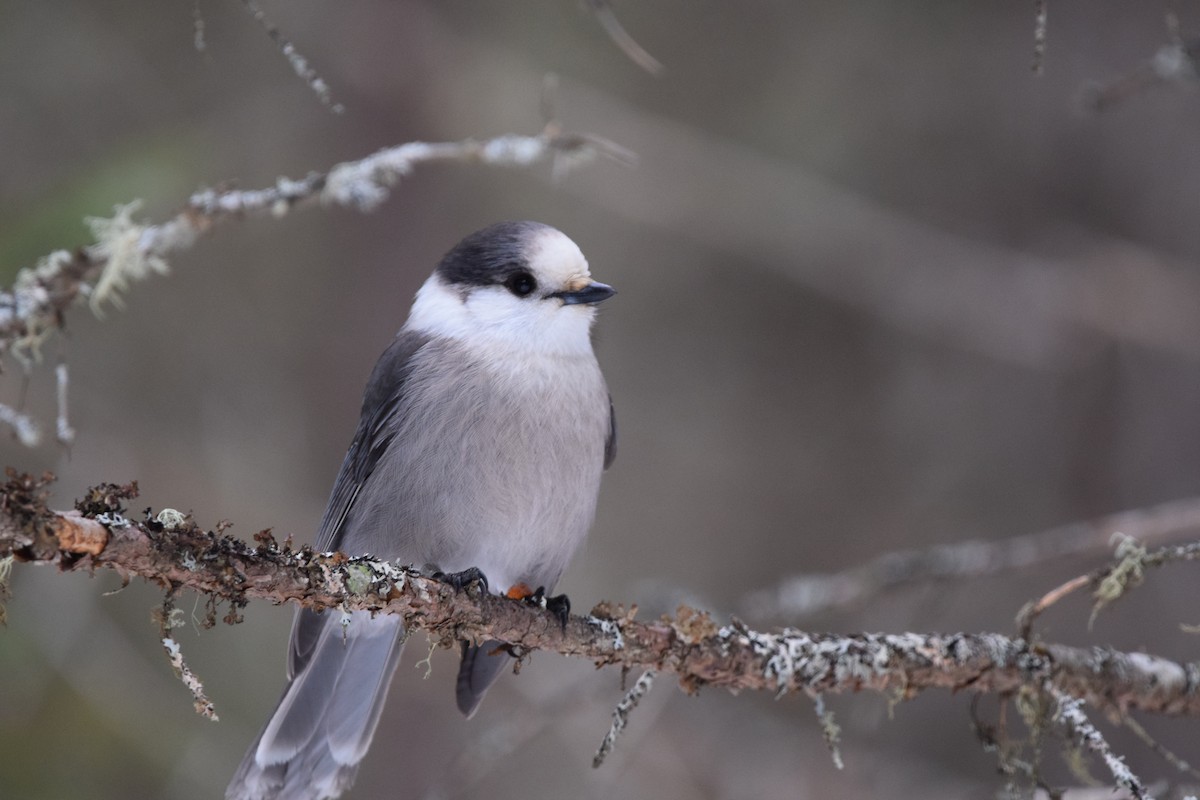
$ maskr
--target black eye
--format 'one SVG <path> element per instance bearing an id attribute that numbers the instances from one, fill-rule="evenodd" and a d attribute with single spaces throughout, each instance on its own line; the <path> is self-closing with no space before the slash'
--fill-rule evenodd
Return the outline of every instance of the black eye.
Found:
<path id="1" fill-rule="evenodd" d="M 509 291 L 518 297 L 525 297 L 531 294 L 537 287 L 536 281 L 530 273 L 523 271 L 518 271 L 509 276 L 504 284 Z"/>

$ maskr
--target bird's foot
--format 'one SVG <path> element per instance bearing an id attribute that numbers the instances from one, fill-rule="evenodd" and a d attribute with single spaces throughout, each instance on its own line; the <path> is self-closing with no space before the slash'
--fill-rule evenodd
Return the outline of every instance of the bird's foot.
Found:
<path id="1" fill-rule="evenodd" d="M 435 579 L 451 585 L 460 592 L 472 584 L 478 582 L 481 586 L 485 593 L 488 589 L 488 581 L 484 573 L 476 567 L 471 567 L 459 572 L 449 573 L 438 571 L 433 572 L 431 577 Z"/>
<path id="2" fill-rule="evenodd" d="M 570 615 L 571 604 L 567 595 L 547 596 L 545 592 L 545 587 L 540 586 L 534 591 L 521 599 L 550 611 L 559 621 L 564 632 Z"/>

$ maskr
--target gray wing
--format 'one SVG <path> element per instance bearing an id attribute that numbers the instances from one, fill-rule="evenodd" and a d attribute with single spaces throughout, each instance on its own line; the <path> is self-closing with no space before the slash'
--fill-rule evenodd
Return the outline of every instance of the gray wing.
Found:
<path id="1" fill-rule="evenodd" d="M 391 443 L 397 425 L 388 424 L 403 407 L 405 384 L 411 372 L 412 358 L 429 340 L 427 336 L 409 331 L 401 331 L 376 363 L 365 389 L 360 423 L 337 476 L 316 541 L 316 548 L 321 551 L 336 549 L 341 543 L 348 517 L 352 511 L 358 493 Z"/>
<path id="2" fill-rule="evenodd" d="M 405 384 L 411 372 L 412 357 L 429 341 L 427 336 L 403 329 L 379 358 L 366 385 L 359 425 L 336 478 L 314 546 L 320 553 L 342 548 L 346 530 L 351 527 L 355 501 L 362 487 L 391 443 L 398 426 L 390 423 L 403 407 Z M 287 674 L 290 680 L 303 669 L 321 636 L 326 620 L 325 615 L 301 611 L 297 615 L 291 636 Z"/>
<path id="3" fill-rule="evenodd" d="M 604 468 L 607 470 L 615 460 L 617 449 L 617 427 L 615 415 L 615 411 L 610 393 L 609 397 L 610 415 L 610 419 L 608 435 L 605 443 L 604 460 Z"/>
<path id="4" fill-rule="evenodd" d="M 225 794 L 233 800 L 312 800 L 336 796 L 349 787 L 372 738 L 402 649 L 404 631 L 399 617 L 383 616 L 372 619 L 369 612 L 354 612 L 346 622 L 340 614 L 299 611 L 293 627 L 287 667 L 288 683 L 272 716 L 247 753 Z M 395 414 L 402 413 L 405 383 L 410 372 L 412 356 L 428 341 L 425 337 L 402 331 L 378 361 L 366 387 L 359 426 L 338 474 L 317 539 L 319 550 L 339 549 L 354 524 L 355 500 L 385 451 L 392 445 Z"/>

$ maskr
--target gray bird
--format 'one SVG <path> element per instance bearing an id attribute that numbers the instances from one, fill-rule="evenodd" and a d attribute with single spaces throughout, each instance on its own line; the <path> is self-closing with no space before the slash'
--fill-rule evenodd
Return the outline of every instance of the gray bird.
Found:
<path id="1" fill-rule="evenodd" d="M 615 294 L 611 287 L 591 280 L 586 260 L 574 242 L 554 228 L 536 222 L 502 222 L 470 235 L 449 251 L 416 295 L 408 320 L 374 367 L 365 389 L 360 423 L 337 477 L 316 541 L 317 550 L 371 555 L 469 578 L 478 570 L 497 594 L 518 586 L 553 588 L 593 521 L 602 472 L 615 457 L 615 420 L 609 395 L 590 342 L 596 304 Z M 399 617 L 353 612 L 347 625 L 340 614 L 300 610 L 293 624 L 287 666 L 288 683 L 272 716 L 247 753 L 225 793 L 228 800 L 315 800 L 337 797 L 349 787 L 370 744 L 402 649 L 404 630 Z M 490 686 L 511 661 L 495 641 L 465 647 L 456 687 L 458 708 L 470 718 Z"/>

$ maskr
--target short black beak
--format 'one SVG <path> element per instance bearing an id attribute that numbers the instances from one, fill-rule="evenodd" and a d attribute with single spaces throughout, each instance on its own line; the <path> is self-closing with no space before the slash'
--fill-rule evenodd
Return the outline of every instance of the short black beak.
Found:
<path id="1" fill-rule="evenodd" d="M 582 304 L 597 304 L 611 297 L 616 294 L 616 290 L 610 286 L 599 282 L 592 282 L 583 288 L 575 291 L 563 291 L 551 293 L 547 296 L 561 299 L 565 305 Z"/>

